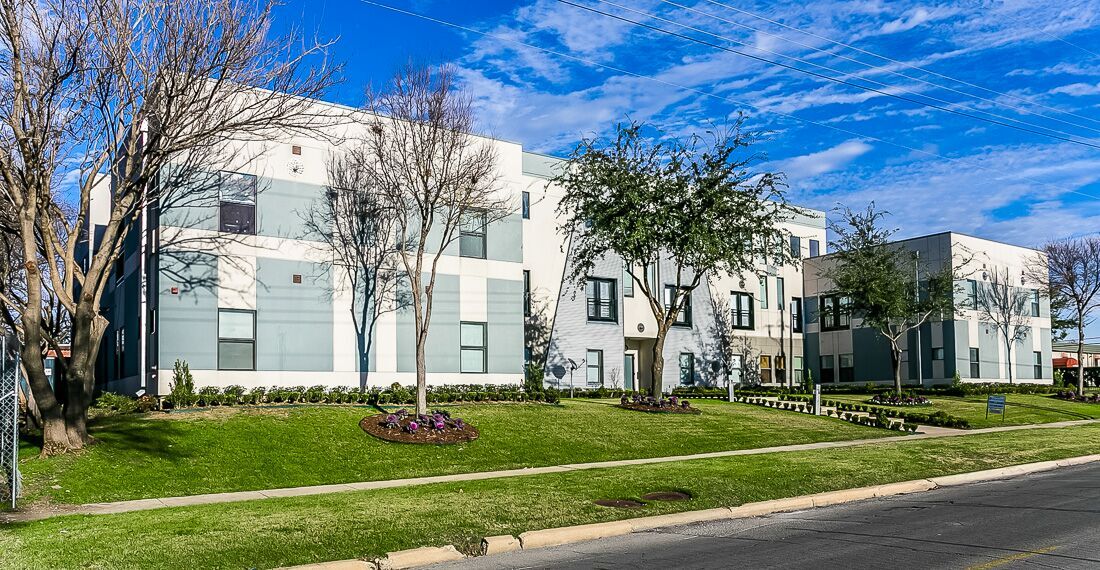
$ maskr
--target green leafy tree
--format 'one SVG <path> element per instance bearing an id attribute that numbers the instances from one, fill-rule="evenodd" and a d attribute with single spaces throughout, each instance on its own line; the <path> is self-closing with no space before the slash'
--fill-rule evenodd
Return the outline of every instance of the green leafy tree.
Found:
<path id="1" fill-rule="evenodd" d="M 653 394 L 662 393 L 663 349 L 667 333 L 685 307 L 687 300 L 709 273 L 757 274 L 760 260 L 779 266 L 792 262 L 781 222 L 792 218 L 797 210 L 785 203 L 783 174 L 753 171 L 751 167 L 762 156 L 749 150 L 758 136 L 742 131 L 743 118 L 726 132 L 708 132 L 706 137 L 693 136 L 686 141 L 646 136 L 651 130 L 638 123 L 617 124 L 613 140 L 584 139 L 570 155 L 567 167 L 555 180 L 566 192 L 559 206 L 562 233 L 571 236 L 571 280 L 582 285 L 598 261 L 611 254 L 620 257 L 636 289 L 646 298 L 657 323 L 652 362 Z M 661 284 L 645 278 L 647 268 L 655 267 L 663 257 L 675 265 L 674 275 L 665 275 Z M 672 287 L 666 297 L 664 283 Z"/>
<path id="2" fill-rule="evenodd" d="M 941 267 L 928 267 L 915 252 L 891 243 L 890 239 L 897 230 L 883 227 L 882 223 L 888 212 L 876 211 L 873 201 L 865 210 L 857 212 L 847 208 L 837 208 L 838 218 L 829 224 L 833 234 L 831 262 L 822 273 L 832 281 L 836 292 L 847 301 L 841 303 L 840 311 L 862 319 L 862 325 L 878 332 L 889 342 L 895 392 L 902 392 L 901 359 L 903 347 L 909 333 L 937 316 L 953 313 L 955 290 L 954 262 Z"/>

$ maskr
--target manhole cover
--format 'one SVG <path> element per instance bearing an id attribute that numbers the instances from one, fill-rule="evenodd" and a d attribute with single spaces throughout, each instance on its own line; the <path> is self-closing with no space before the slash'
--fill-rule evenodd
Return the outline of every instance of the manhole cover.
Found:
<path id="1" fill-rule="evenodd" d="M 671 491 L 669 492 L 655 492 L 644 495 L 642 498 L 646 500 L 657 501 L 683 501 L 688 500 L 691 498 L 688 494 L 681 492 Z"/>
<path id="2" fill-rule="evenodd" d="M 599 506 L 615 508 L 638 508 L 644 506 L 644 503 L 632 500 L 625 500 L 621 499 L 617 500 L 608 500 L 597 500 L 593 502 Z"/>

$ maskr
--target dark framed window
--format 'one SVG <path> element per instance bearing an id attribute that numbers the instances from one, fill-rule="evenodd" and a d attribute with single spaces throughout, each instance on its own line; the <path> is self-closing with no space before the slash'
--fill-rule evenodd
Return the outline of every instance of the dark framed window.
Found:
<path id="1" fill-rule="evenodd" d="M 523 219 L 530 219 L 530 193 L 524 190 L 521 195 L 521 215 Z"/>
<path id="2" fill-rule="evenodd" d="M 786 383 L 786 358 L 782 355 L 777 355 L 775 358 L 775 363 L 776 381 L 779 383 Z"/>
<path id="3" fill-rule="evenodd" d="M 749 293 L 739 292 L 731 292 L 731 319 L 733 328 L 738 329 L 752 330 L 754 327 L 754 311 L 755 305 L 753 297 Z"/>
<path id="4" fill-rule="evenodd" d="M 603 350 L 587 350 L 586 355 L 586 382 L 589 387 L 599 387 L 603 385 Z"/>
<path id="5" fill-rule="evenodd" d="M 523 270 L 523 309 L 525 317 L 532 315 L 531 297 L 530 270 Z"/>
<path id="6" fill-rule="evenodd" d="M 256 235 L 256 210 L 257 177 L 253 175 L 222 171 L 220 175 L 219 192 L 219 228 L 221 232 L 246 235 Z"/>
<path id="7" fill-rule="evenodd" d="M 847 298 L 836 294 L 822 296 L 820 300 L 820 312 L 821 326 L 823 331 L 842 330 L 850 328 L 849 302 Z"/>
<path id="8" fill-rule="evenodd" d="M 645 278 L 646 284 L 650 292 L 656 293 L 659 282 L 659 273 L 657 263 L 651 263 L 646 265 L 645 270 Z"/>
<path id="9" fill-rule="evenodd" d="M 1034 361 L 1033 359 L 1034 367 L 1034 379 L 1043 379 L 1043 366 L 1042 353 L 1039 351 L 1033 351 Z"/>
<path id="10" fill-rule="evenodd" d="M 228 309 L 219 309 L 218 322 L 218 370 L 255 370 L 256 353 L 255 348 L 256 326 L 256 313 L 252 310 Z"/>
<path id="11" fill-rule="evenodd" d="M 969 352 L 970 378 L 981 378 L 980 369 L 980 353 L 978 348 L 970 347 Z"/>
<path id="12" fill-rule="evenodd" d="M 487 358 L 487 328 L 486 323 L 476 322 L 460 322 L 460 373 L 485 373 Z"/>
<path id="13" fill-rule="evenodd" d="M 686 386 L 694 385 L 694 380 L 695 376 L 694 357 L 693 353 L 684 352 L 679 354 L 679 372 L 680 384 Z"/>
<path id="14" fill-rule="evenodd" d="M 802 383 L 803 379 L 804 360 L 802 356 L 792 356 L 792 362 L 793 366 L 792 373 L 792 379 L 797 382 Z"/>
<path id="15" fill-rule="evenodd" d="M 801 252 L 801 237 L 792 235 L 790 238 L 790 250 L 791 254 L 795 259 L 799 259 L 802 257 Z"/>
<path id="16" fill-rule="evenodd" d="M 622 279 L 623 287 L 623 297 L 634 297 L 634 281 L 629 272 L 629 266 L 624 263 Z"/>
<path id="17" fill-rule="evenodd" d="M 831 383 L 835 382 L 834 361 L 833 355 L 822 355 L 820 358 L 821 382 L 826 383 Z"/>
<path id="18" fill-rule="evenodd" d="M 932 351 L 932 360 L 944 360 L 945 355 L 943 347 L 933 347 L 931 353 Z"/>
<path id="19" fill-rule="evenodd" d="M 791 310 L 791 323 L 792 331 L 796 333 L 801 333 L 803 330 L 802 299 L 797 297 L 792 297 Z"/>
<path id="20" fill-rule="evenodd" d="M 966 304 L 967 308 L 973 309 L 977 309 L 978 305 L 977 286 L 977 280 L 967 279 L 965 286 L 965 292 L 967 297 Z"/>
<path id="21" fill-rule="evenodd" d="M 769 290 L 767 276 L 761 276 L 759 284 L 759 301 L 761 309 L 769 309 Z"/>
<path id="22" fill-rule="evenodd" d="M 813 239 L 809 239 L 809 257 L 816 257 L 820 255 L 820 241 Z"/>
<path id="23" fill-rule="evenodd" d="M 1040 316 L 1040 294 L 1039 290 L 1033 290 L 1031 294 L 1031 316 L 1036 317 Z"/>
<path id="24" fill-rule="evenodd" d="M 783 277 L 776 277 L 776 288 L 777 308 L 782 311 L 785 306 L 785 283 Z"/>
<path id="25" fill-rule="evenodd" d="M 772 367 L 771 356 L 767 355 L 761 355 L 759 358 L 759 363 L 760 379 L 761 383 L 771 383 L 773 378 L 772 373 Z"/>
<path id="26" fill-rule="evenodd" d="M 840 382 L 855 382 L 854 367 L 854 355 L 850 353 L 839 355 L 839 376 Z"/>
<path id="27" fill-rule="evenodd" d="M 485 212 L 469 212 L 464 215 L 460 225 L 460 237 L 459 242 L 460 256 L 474 258 L 486 259 L 486 230 L 487 220 Z"/>
<path id="28" fill-rule="evenodd" d="M 616 282 L 612 279 L 590 278 L 586 281 L 586 298 L 588 321 L 617 322 L 617 311 Z"/>
<path id="29" fill-rule="evenodd" d="M 683 300 L 681 307 L 673 322 L 673 326 L 681 326 L 688 327 L 692 326 L 692 320 L 691 289 L 682 286 L 680 289 Z M 664 307 L 667 312 L 671 310 L 677 289 L 676 285 L 666 285 L 664 289 Z"/>

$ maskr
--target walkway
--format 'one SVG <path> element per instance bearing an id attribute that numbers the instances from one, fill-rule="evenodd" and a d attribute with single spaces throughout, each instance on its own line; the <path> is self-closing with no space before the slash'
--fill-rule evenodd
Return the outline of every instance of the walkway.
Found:
<path id="1" fill-rule="evenodd" d="M 608 461 L 495 471 L 377 481 L 360 482 L 264 490 L 219 493 L 55 507 L 51 509 L 0 513 L 0 523 L 24 522 L 75 514 L 97 515 L 175 507 L 301 496 L 413 486 L 449 482 L 457 482 L 514 477 L 595 469 L 685 461 L 703 459 L 849 447 L 880 442 L 907 441 L 1032 429 L 1043 429 L 1086 425 L 1100 422 L 1100 420 L 1075 420 L 1055 423 L 997 427 L 969 430 L 923 427 L 921 433 L 892 437 L 826 442 L 713 452 L 687 455 Z"/>

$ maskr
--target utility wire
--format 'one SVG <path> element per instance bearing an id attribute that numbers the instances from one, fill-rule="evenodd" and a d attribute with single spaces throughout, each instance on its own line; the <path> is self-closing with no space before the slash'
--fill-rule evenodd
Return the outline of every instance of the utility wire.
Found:
<path id="1" fill-rule="evenodd" d="M 528 43 L 512 38 L 475 29 L 464 25 L 370 0 L 358 0 L 362 3 L 478 35 L 506 43 L 510 43 L 607 70 L 686 91 L 702 96 L 755 109 L 761 112 L 771 114 L 854 136 L 861 139 L 874 141 L 929 157 L 966 165 L 967 159 L 947 156 L 923 149 L 917 148 L 821 122 L 778 111 L 760 108 L 756 105 L 688 86 L 631 71 L 622 68 Z M 1100 196 L 1093 195 L 1029 177 L 1021 177 L 1022 179 L 1040 186 L 1046 186 L 1058 191 L 1077 194 L 1091 199 L 1100 200 Z M 984 168 L 993 172 L 1001 172 L 979 164 L 977 168 Z M 998 177 L 993 180 L 999 180 L 1004 177 Z"/>
<path id="2" fill-rule="evenodd" d="M 1050 116 L 1017 106 L 957 89 L 952 87 L 909 75 L 838 53 L 822 49 L 811 44 L 804 43 L 739 22 L 670 0 L 660 0 L 665 3 L 686 11 L 704 16 L 726 24 L 740 27 L 765 36 L 772 37 L 797 46 L 863 66 L 870 70 L 889 74 L 978 100 L 1075 127 L 1100 133 L 1100 128 L 1086 126 L 1072 121 Z M 759 50 L 787 57 L 785 54 L 753 47 Z M 749 45 L 743 42 L 736 42 L 742 45 Z M 978 112 L 984 111 L 970 108 Z"/>
<path id="3" fill-rule="evenodd" d="M 1100 150 L 1100 144 L 1063 136 L 972 114 L 941 105 L 930 103 L 881 89 L 871 87 L 769 59 L 663 28 L 604 11 L 568 0 L 557 0 L 558 2 L 653 31 L 762 62 L 837 83 L 945 112 L 1037 135 L 1051 138 Z"/>
<path id="4" fill-rule="evenodd" d="M 1100 120 L 1090 117 L 1052 107 L 1026 97 L 998 91 L 943 74 L 867 50 L 808 31 L 781 22 L 752 12 L 713 0 L 702 0 L 708 3 L 802 34 L 842 47 L 898 65 L 991 93 L 1020 101 L 1099 124 Z"/>

